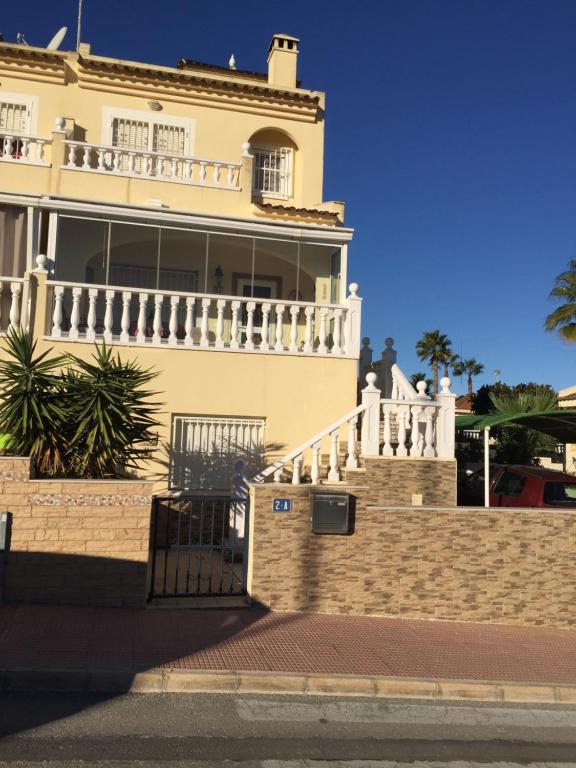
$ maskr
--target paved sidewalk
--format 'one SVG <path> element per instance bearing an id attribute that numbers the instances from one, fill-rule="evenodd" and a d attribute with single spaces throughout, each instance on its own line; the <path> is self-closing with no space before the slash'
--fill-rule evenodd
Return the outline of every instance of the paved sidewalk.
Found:
<path id="1" fill-rule="evenodd" d="M 500 681 L 576 685 L 576 631 L 364 617 L 267 612 L 260 610 L 140 610 L 35 606 L 0 606 L 0 670 L 95 669 L 135 673 L 153 669 L 224 671 L 248 671 L 333 675 L 361 675 L 427 679 Z"/>

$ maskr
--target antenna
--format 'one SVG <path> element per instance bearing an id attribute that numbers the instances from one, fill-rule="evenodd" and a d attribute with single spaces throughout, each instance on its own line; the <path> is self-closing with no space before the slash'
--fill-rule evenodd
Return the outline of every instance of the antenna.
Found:
<path id="1" fill-rule="evenodd" d="M 83 0 L 79 0 L 78 5 L 78 10 L 77 33 L 77 38 L 76 51 L 78 51 L 80 46 L 81 38 L 81 20 L 82 16 Z"/>
<path id="2" fill-rule="evenodd" d="M 47 45 L 47 50 L 51 50 L 54 51 L 58 50 L 67 32 L 67 26 L 62 26 Z"/>

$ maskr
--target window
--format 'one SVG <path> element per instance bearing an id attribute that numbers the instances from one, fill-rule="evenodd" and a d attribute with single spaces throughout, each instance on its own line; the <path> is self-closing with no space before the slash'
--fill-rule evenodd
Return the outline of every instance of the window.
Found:
<path id="1" fill-rule="evenodd" d="M 526 482 L 526 478 L 511 472 L 504 471 L 497 480 L 493 490 L 493 493 L 510 497 L 519 497 L 522 493 Z"/>
<path id="2" fill-rule="evenodd" d="M 35 116 L 35 97 L 19 94 L 14 94 L 5 92 L 0 94 L 0 133 L 19 136 L 23 136 L 30 135 L 35 126 L 33 124 L 33 119 Z"/>
<path id="3" fill-rule="evenodd" d="M 544 486 L 544 503 L 555 506 L 567 506 L 576 507 L 576 483 L 556 482 L 546 482 Z"/>
<path id="4" fill-rule="evenodd" d="M 254 157 L 254 191 L 266 196 L 282 198 L 287 198 L 291 196 L 292 178 L 292 150 L 287 148 L 257 148 L 253 149 Z"/>

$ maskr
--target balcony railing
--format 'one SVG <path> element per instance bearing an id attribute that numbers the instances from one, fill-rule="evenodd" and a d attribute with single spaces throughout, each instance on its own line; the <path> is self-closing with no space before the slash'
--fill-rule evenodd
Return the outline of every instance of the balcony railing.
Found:
<path id="1" fill-rule="evenodd" d="M 0 333 L 3 334 L 12 329 L 18 328 L 26 325 L 26 321 L 24 307 L 24 299 L 23 299 L 28 282 L 26 278 L 22 278 L 0 277 Z"/>
<path id="2" fill-rule="evenodd" d="M 0 133 L 0 162 L 16 162 L 24 164 L 46 166 L 50 165 L 45 161 L 45 146 L 51 144 L 51 140 L 36 137 L 16 135 L 8 133 Z"/>
<path id="3" fill-rule="evenodd" d="M 54 281 L 48 281 L 51 298 L 51 322 L 47 333 L 50 338 L 77 341 L 114 343 L 172 348 L 193 348 L 207 350 L 358 358 L 360 326 L 359 309 L 360 299 L 356 296 L 357 286 L 352 284 L 348 303 L 342 305 L 264 300 L 214 294 L 192 294 Z"/>
<path id="4" fill-rule="evenodd" d="M 240 190 L 240 164 L 230 162 L 154 152 L 140 151 L 124 148 L 68 140 L 63 142 L 66 146 L 64 170 L 83 171 L 152 180 L 165 181 L 198 186 L 230 190 Z"/>

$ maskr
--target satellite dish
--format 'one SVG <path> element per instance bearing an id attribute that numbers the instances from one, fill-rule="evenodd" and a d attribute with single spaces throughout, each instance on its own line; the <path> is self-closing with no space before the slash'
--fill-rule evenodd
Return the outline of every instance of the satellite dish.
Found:
<path id="1" fill-rule="evenodd" d="M 67 26 L 62 26 L 47 45 L 47 50 L 51 50 L 56 51 L 60 46 L 67 32 Z"/>

